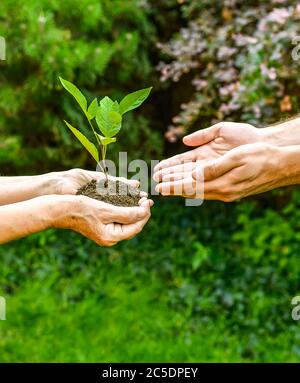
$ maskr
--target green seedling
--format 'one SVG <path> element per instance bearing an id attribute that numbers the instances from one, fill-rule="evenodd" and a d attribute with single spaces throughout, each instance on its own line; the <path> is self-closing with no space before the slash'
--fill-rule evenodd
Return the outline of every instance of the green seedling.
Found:
<path id="1" fill-rule="evenodd" d="M 65 120 L 64 121 L 67 126 L 95 160 L 98 164 L 101 157 L 103 171 L 107 178 L 107 172 L 105 164 L 107 146 L 115 142 L 116 142 L 116 136 L 119 132 L 122 126 L 122 119 L 124 114 L 140 106 L 147 98 L 151 91 L 152 87 L 139 90 L 129 94 L 122 99 L 120 103 L 118 101 L 114 101 L 107 96 L 101 99 L 99 103 L 96 97 L 88 106 L 86 98 L 80 90 L 72 83 L 59 77 L 61 84 L 75 99 L 81 108 L 88 121 L 90 127 L 95 137 L 97 146 L 92 142 L 82 133 Z"/>

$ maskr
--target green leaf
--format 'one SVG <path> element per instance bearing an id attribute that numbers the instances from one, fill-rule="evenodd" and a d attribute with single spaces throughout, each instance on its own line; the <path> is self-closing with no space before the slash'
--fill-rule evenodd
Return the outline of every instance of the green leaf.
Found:
<path id="1" fill-rule="evenodd" d="M 116 138 L 114 137 L 105 137 L 98 134 L 97 134 L 100 139 L 102 145 L 110 145 L 108 144 L 116 142 Z"/>
<path id="2" fill-rule="evenodd" d="M 102 104 L 102 106 L 100 105 L 97 112 L 96 117 L 96 121 L 99 128 L 104 137 L 112 137 L 114 136 L 120 131 L 121 127 L 122 117 L 119 113 L 112 110 L 106 109 L 105 110 Z M 111 104 L 111 107 L 113 107 L 113 104 Z"/>
<path id="3" fill-rule="evenodd" d="M 98 103 L 97 98 L 95 98 L 92 102 L 88 108 L 88 112 L 90 119 L 92 119 L 96 116 L 97 110 L 99 106 Z"/>
<path id="4" fill-rule="evenodd" d="M 122 120 L 122 115 L 121 117 L 120 113 L 114 111 L 110 111 L 109 114 L 109 118 L 111 122 L 115 125 L 116 125 L 120 124 Z"/>
<path id="5" fill-rule="evenodd" d="M 105 96 L 104 98 L 100 100 L 100 108 L 101 106 L 102 110 L 109 111 L 113 110 L 114 103 L 113 99 L 112 101 L 108 96 Z"/>
<path id="6" fill-rule="evenodd" d="M 67 126 L 81 143 L 85 148 L 92 156 L 96 161 L 97 162 L 99 162 L 99 158 L 98 151 L 95 145 L 91 142 L 78 130 L 71 125 L 66 121 L 64 119 L 64 121 Z"/>
<path id="7" fill-rule="evenodd" d="M 85 113 L 86 115 L 87 109 L 87 101 L 85 97 L 82 93 L 75 85 L 68 81 L 63 79 L 64 78 L 59 77 L 59 79 L 62 85 L 76 100 L 82 109 Z"/>
<path id="8" fill-rule="evenodd" d="M 131 93 L 124 97 L 120 103 L 120 107 L 119 111 L 121 115 L 140 106 L 147 98 L 149 95 L 151 91 L 152 87 L 150 87 Z"/>
<path id="9" fill-rule="evenodd" d="M 119 112 L 119 105 L 118 101 L 114 101 L 114 103 L 113 110 L 117 112 Z"/>

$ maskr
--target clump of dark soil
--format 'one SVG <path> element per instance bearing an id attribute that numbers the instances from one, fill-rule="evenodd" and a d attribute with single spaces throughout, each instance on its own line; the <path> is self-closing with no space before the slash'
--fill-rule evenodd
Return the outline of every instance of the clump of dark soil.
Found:
<path id="1" fill-rule="evenodd" d="M 117 180 L 118 181 L 108 179 L 107 183 L 105 180 L 97 182 L 95 179 L 91 181 L 79 189 L 76 194 L 81 195 L 87 196 L 91 198 L 118 206 L 123 206 L 128 207 L 137 206 L 140 199 L 140 190 L 125 183 Z"/>

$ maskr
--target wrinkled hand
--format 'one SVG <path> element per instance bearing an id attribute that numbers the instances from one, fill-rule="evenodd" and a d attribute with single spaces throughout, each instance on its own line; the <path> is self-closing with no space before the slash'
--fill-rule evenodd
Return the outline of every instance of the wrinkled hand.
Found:
<path id="1" fill-rule="evenodd" d="M 74 196 L 80 187 L 93 180 L 99 181 L 104 179 L 105 175 L 101 172 L 91 171 L 80 169 L 72 169 L 67 171 L 55 173 L 56 186 L 55 187 L 56 194 L 63 195 L 56 198 L 64 204 L 58 208 L 62 213 L 57 215 L 53 226 L 59 228 L 66 228 L 76 231 L 89 238 L 98 244 L 104 246 L 111 246 L 122 240 L 130 239 L 140 232 L 150 217 L 150 209 L 153 205 L 153 201 L 147 198 L 147 193 L 143 192 L 140 193 L 139 207 L 119 207 L 84 196 Z M 118 178 L 109 176 L 110 179 L 117 179 L 134 187 L 138 187 L 140 183 L 136 180 L 128 180 L 122 177 Z"/>
<path id="2" fill-rule="evenodd" d="M 56 196 L 58 204 L 58 211 L 54 216 L 54 220 L 53 227 L 69 229 L 78 232 L 92 240 L 98 244 L 104 246 L 112 246 L 122 240 L 129 240 L 140 232 L 150 218 L 150 209 L 154 201 L 148 200 L 146 196 L 142 197 L 138 207 L 119 207 L 84 196 Z"/>
<path id="3" fill-rule="evenodd" d="M 196 198 L 202 191 L 196 188 L 204 187 L 204 198 L 211 200 L 219 200 L 227 202 L 233 201 L 247 196 L 264 192 L 283 185 L 285 177 L 285 172 L 280 162 L 282 148 L 262 143 L 257 143 L 240 146 L 213 160 L 202 163 L 196 164 L 195 167 L 184 172 L 180 171 L 174 171 L 161 176 L 161 183 L 157 185 L 156 190 L 164 195 L 179 195 L 190 198 Z M 202 176 L 205 183 L 197 182 Z"/>
<path id="4" fill-rule="evenodd" d="M 196 167 L 196 162 L 206 162 L 217 158 L 223 155 L 229 151 L 241 145 L 259 142 L 263 142 L 262 130 L 246 123 L 222 122 L 210 127 L 196 132 L 184 137 L 183 140 L 184 144 L 188 146 L 198 146 L 197 148 L 162 161 L 154 167 L 154 180 L 158 182 L 161 180 L 163 175 L 165 175 L 184 170 L 192 170 Z"/>

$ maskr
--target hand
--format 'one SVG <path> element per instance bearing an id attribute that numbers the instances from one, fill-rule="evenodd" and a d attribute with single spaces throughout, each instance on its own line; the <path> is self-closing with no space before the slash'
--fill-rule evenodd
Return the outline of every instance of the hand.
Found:
<path id="1" fill-rule="evenodd" d="M 51 194 L 66 194 L 75 195 L 78 189 L 93 180 L 99 181 L 105 178 L 104 173 L 97 171 L 91 171 L 80 169 L 72 169 L 67 171 L 52 173 L 49 174 L 54 181 Z M 107 178 L 113 179 L 117 179 L 134 187 L 139 187 L 139 182 L 135 180 L 128 180 L 122 177 L 118 178 L 110 176 Z"/>
<path id="2" fill-rule="evenodd" d="M 143 228 L 150 217 L 150 209 L 154 202 L 145 197 L 141 198 L 139 207 L 119 207 L 89 198 L 85 196 L 47 196 L 55 199 L 56 204 L 56 208 L 53 213 L 53 222 L 52 226 L 56 228 L 62 228 L 74 230 L 89 238 L 98 244 L 104 246 L 112 246 L 122 240 L 126 240 L 130 239 L 139 233 Z"/>
<path id="3" fill-rule="evenodd" d="M 163 175 L 181 171 L 184 163 L 184 170 L 187 171 L 188 169 L 192 171 L 195 167 L 197 162 L 206 162 L 218 158 L 234 148 L 241 145 L 259 142 L 263 142 L 263 133 L 264 129 L 259 129 L 247 123 L 221 122 L 210 127 L 196 132 L 184 137 L 183 140 L 184 144 L 188 146 L 199 146 L 198 148 L 175 156 L 160 162 L 154 169 L 154 180 L 158 182 L 161 180 Z"/>
<path id="4" fill-rule="evenodd" d="M 290 183 L 296 173 L 296 161 L 297 155 L 290 152 L 289 148 L 281 148 L 267 144 L 258 143 L 240 146 L 226 153 L 221 157 L 198 166 L 190 171 L 162 175 L 162 183 L 158 184 L 156 190 L 164 195 L 179 195 L 175 192 L 179 190 L 183 197 L 196 198 L 202 191 L 196 189 L 203 186 L 203 182 L 196 182 L 202 174 L 204 178 L 204 198 L 228 202 L 245 197 L 249 195 L 261 193 Z"/>

